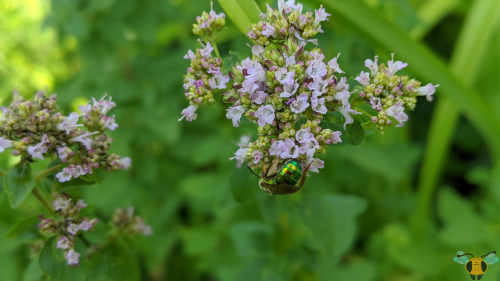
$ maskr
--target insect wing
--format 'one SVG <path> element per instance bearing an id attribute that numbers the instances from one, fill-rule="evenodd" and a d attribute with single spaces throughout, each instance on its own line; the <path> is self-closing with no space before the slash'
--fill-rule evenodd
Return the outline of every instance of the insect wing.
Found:
<path id="1" fill-rule="evenodd" d="M 463 251 L 458 251 L 457 254 L 458 255 L 454 257 L 454 261 L 460 264 L 466 264 L 469 260 L 468 258 Z"/>
<path id="2" fill-rule="evenodd" d="M 500 258 L 496 257 L 496 254 L 492 252 L 493 253 L 490 253 L 484 257 L 484 261 L 489 265 L 496 263 L 500 260 L 498 259 Z"/>

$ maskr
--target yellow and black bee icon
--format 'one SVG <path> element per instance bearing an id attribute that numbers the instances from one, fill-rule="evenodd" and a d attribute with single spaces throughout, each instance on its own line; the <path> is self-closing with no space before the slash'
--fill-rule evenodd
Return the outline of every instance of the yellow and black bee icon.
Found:
<path id="1" fill-rule="evenodd" d="M 487 271 L 489 265 L 496 263 L 500 260 L 496 255 L 496 251 L 492 251 L 482 256 L 476 258 L 470 253 L 465 253 L 462 251 L 458 251 L 456 257 L 454 257 L 454 261 L 460 264 L 465 264 L 465 270 L 469 273 L 472 280 L 476 280 L 475 278 L 477 275 L 477 280 L 481 279 L 483 274 Z M 471 256 L 472 258 L 470 259 L 466 256 Z"/>

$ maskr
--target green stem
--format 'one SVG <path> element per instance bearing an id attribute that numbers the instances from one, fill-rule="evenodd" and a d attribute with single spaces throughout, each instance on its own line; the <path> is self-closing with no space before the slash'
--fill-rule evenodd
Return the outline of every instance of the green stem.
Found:
<path id="1" fill-rule="evenodd" d="M 36 186 L 32 191 L 32 192 L 34 195 L 40 202 L 47 211 L 51 214 L 55 213 L 54 212 L 53 209 L 51 205 L 39 190 L 38 190 Z"/>
<path id="2" fill-rule="evenodd" d="M 44 179 L 49 175 L 59 170 L 62 166 L 62 164 L 58 164 L 43 171 L 38 174 L 35 178 L 36 181 L 38 182 Z"/>
<path id="3" fill-rule="evenodd" d="M 215 53 L 218 58 L 221 59 L 220 53 L 219 53 L 216 42 L 214 41 L 216 40 L 211 40 L 210 43 L 211 43 Z"/>

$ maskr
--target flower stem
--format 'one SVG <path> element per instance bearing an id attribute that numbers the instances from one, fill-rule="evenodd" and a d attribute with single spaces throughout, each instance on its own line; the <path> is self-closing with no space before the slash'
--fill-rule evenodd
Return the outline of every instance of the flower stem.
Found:
<path id="1" fill-rule="evenodd" d="M 40 202 L 47 211 L 51 214 L 53 214 L 53 209 L 51 205 L 43 195 L 37 188 L 36 185 L 35 187 L 32 191 L 32 192 L 34 195 Z"/>
<path id="2" fill-rule="evenodd" d="M 43 171 L 38 174 L 35 179 L 36 179 L 37 183 L 38 182 L 44 179 L 49 175 L 58 170 L 62 167 L 62 164 L 58 164 Z"/>
<path id="3" fill-rule="evenodd" d="M 211 40 L 210 42 L 212 45 L 215 53 L 218 58 L 221 59 L 221 57 L 216 44 L 215 41 L 216 40 Z"/>

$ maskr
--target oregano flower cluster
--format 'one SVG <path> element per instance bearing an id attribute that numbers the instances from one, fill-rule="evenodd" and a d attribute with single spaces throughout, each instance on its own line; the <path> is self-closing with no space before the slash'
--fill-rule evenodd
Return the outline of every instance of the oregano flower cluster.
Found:
<path id="1" fill-rule="evenodd" d="M 340 130 L 333 130 L 324 125 L 328 122 L 333 122 L 332 113 L 339 112 L 344 129 L 357 120 L 370 120 L 381 133 L 390 125 L 402 126 L 408 118 L 403 109 L 414 109 L 417 95 L 425 95 L 429 99 L 437 87 L 431 84 L 421 87 L 419 81 L 395 74 L 408 64 L 392 59 L 386 65 L 378 64 L 378 60 L 366 60 L 365 65 L 370 69 L 369 73 L 361 72 L 354 80 L 361 85 L 351 86 L 349 80 L 338 64 L 339 55 L 327 60 L 313 36 L 322 32 L 321 23 L 328 20 L 330 15 L 321 7 L 313 12 L 303 12 L 303 6 L 293 0 L 278 0 L 278 10 L 267 5 L 267 12 L 261 14 L 261 21 L 251 26 L 247 34 L 251 41 L 251 55 L 229 69 L 223 69 L 218 51 L 213 56 L 212 51 L 217 50 L 215 43 L 220 27 L 204 33 L 211 34 L 208 42 L 199 41 L 202 47 L 194 52 L 190 50 L 185 58 L 192 61 L 184 80 L 185 93 L 191 105 L 182 111 L 182 117 L 189 121 L 196 119 L 198 106 L 205 101 L 212 104 L 215 100 L 214 93 L 220 94 L 224 104 L 230 104 L 226 111 L 226 117 L 231 120 L 234 127 L 239 127 L 243 116 L 257 127 L 258 136 L 255 140 L 240 143 L 234 157 L 239 163 L 248 162 L 251 168 L 266 168 L 277 159 L 296 159 L 304 167 L 309 165 L 311 171 L 316 172 L 325 165 L 317 156 L 326 152 L 329 145 L 342 142 Z M 198 18 L 198 26 L 194 24 L 193 33 L 199 34 L 197 27 L 201 24 Z M 220 13 L 217 18 L 225 18 Z M 204 24 L 205 28 L 214 25 Z M 216 15 L 213 10 L 208 14 Z M 365 110 L 368 105 L 372 110 Z"/>
<path id="2" fill-rule="evenodd" d="M 100 167 L 108 170 L 125 169 L 130 166 L 131 160 L 127 157 L 121 157 L 108 151 L 113 140 L 105 131 L 114 130 L 118 127 L 114 117 L 106 114 L 117 105 L 105 96 L 99 100 L 93 98 L 88 104 L 79 107 L 81 113 L 73 112 L 66 116 L 61 113 L 56 102 L 56 94 L 47 97 L 44 92 L 38 92 L 33 100 L 25 101 L 23 97 L 15 92 L 12 104 L 7 108 L 3 108 L 3 113 L 0 119 L 0 153 L 10 147 L 14 155 L 19 155 L 23 159 L 32 160 L 50 158 L 58 158 L 63 165 L 62 170 L 55 175 L 59 182 L 66 182 L 84 175 L 93 173 L 93 169 Z"/>

